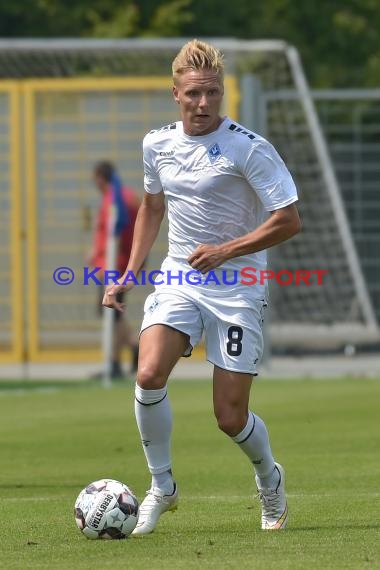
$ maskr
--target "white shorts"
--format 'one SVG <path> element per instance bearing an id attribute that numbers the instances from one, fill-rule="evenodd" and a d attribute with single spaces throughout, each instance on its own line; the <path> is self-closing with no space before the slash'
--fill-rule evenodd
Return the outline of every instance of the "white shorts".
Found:
<path id="1" fill-rule="evenodd" d="M 262 327 L 264 320 L 264 310 L 267 305 L 266 301 L 253 299 L 250 306 L 242 306 L 237 299 L 225 297 L 215 297 L 204 294 L 199 289 L 195 292 L 185 287 L 170 287 L 161 292 L 157 290 L 147 297 L 144 307 L 144 317 L 140 332 L 153 325 L 163 324 L 185 333 L 189 338 L 189 345 L 183 356 L 190 356 L 193 349 L 198 343 L 205 332 L 206 356 L 208 361 L 221 368 L 226 370 L 257 375 L 256 366 L 262 356 L 263 348 L 263 340 Z"/>

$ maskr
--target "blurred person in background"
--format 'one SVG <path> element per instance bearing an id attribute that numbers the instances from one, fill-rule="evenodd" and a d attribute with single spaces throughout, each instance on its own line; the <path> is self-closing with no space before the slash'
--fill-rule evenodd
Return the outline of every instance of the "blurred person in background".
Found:
<path id="1" fill-rule="evenodd" d="M 122 274 L 129 260 L 131 249 L 135 222 L 140 203 L 139 197 L 133 188 L 121 184 L 115 166 L 111 162 L 104 160 L 95 164 L 93 171 L 94 184 L 101 194 L 101 201 L 97 216 L 92 248 L 91 252 L 88 257 L 88 265 L 93 268 L 101 268 L 96 275 L 104 284 L 104 270 L 116 270 Z M 130 373 L 134 374 L 137 369 L 138 355 L 138 342 L 124 314 L 118 311 L 114 311 L 114 328 L 113 351 L 111 378 L 116 380 L 124 377 L 121 362 L 122 349 L 125 345 L 131 350 L 132 356 Z M 118 218 L 115 225 L 120 225 L 117 232 L 116 267 L 106 268 L 108 230 L 108 226 L 111 206 L 116 185 L 120 185 L 120 192 L 118 208 Z M 103 313 L 102 301 L 104 293 L 103 287 L 98 287 L 98 301 L 99 315 Z M 125 302 L 125 293 L 120 293 L 117 298 L 121 304 Z M 92 378 L 101 378 L 104 372 L 98 372 Z"/>

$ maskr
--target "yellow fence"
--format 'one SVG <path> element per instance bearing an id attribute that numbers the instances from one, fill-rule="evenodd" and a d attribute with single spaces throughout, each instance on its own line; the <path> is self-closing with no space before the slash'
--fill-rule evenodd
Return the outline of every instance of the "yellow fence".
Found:
<path id="1" fill-rule="evenodd" d="M 22 314 L 22 299 L 25 290 L 23 281 L 22 260 L 21 207 L 21 187 L 20 183 L 21 169 L 20 116 L 20 93 L 19 84 L 12 82 L 1 82 L 0 87 L 0 235 L 0 356 L 2 362 L 21 362 L 24 344 Z"/>
<path id="2" fill-rule="evenodd" d="M 138 77 L 132 78 L 42 80 L 0 83 L 0 167 L 1 202 L 0 289 L 0 362 L 18 362 L 24 359 L 34 362 L 100 360 L 99 350 L 101 321 L 97 308 L 99 286 L 83 285 L 83 270 L 90 245 L 99 198 L 92 184 L 91 173 L 95 161 L 107 159 L 116 163 L 124 183 L 143 193 L 142 157 L 141 146 L 143 136 L 151 129 L 178 120 L 178 108 L 172 102 L 170 77 Z M 128 314 L 135 330 L 141 321 L 143 301 L 149 291 L 145 288 L 135 288 L 128 301 Z M 238 89 L 234 77 L 227 77 L 224 112 L 236 120 L 238 115 Z M 167 247 L 165 223 L 149 259 L 148 269 L 158 267 Z M 59 286 L 52 280 L 55 269 L 63 266 L 72 268 L 76 277 L 71 285 Z"/>

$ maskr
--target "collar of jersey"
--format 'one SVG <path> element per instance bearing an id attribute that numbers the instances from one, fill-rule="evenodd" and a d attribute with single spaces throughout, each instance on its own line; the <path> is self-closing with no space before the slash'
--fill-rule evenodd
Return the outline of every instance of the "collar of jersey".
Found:
<path id="1" fill-rule="evenodd" d="M 224 129 L 228 121 L 229 120 L 227 116 L 224 116 L 218 128 L 210 133 L 209 133 L 205 135 L 195 135 L 191 136 L 186 134 L 183 129 L 183 124 L 184 123 L 180 122 L 181 127 L 181 131 L 180 136 L 190 141 L 195 142 L 207 141 L 210 138 L 214 136 L 222 130 Z"/>

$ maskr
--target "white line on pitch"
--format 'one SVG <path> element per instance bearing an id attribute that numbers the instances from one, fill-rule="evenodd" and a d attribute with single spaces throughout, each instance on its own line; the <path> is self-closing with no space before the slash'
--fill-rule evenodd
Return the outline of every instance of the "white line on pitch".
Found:
<path id="1" fill-rule="evenodd" d="M 181 500 L 187 501 L 206 500 L 215 501 L 213 500 L 224 501 L 246 500 L 248 501 L 252 499 L 254 495 L 230 495 L 190 496 L 185 496 L 181 495 Z M 4 497 L 0 498 L 0 502 L 23 502 L 58 501 L 67 500 L 67 497 L 61 497 L 53 496 L 55 497 L 44 496 L 42 497 L 36 496 L 34 497 Z M 287 494 L 288 498 L 335 498 L 335 499 L 348 497 L 352 494 L 347 492 L 347 494 L 315 493 L 305 493 Z M 376 498 L 380 496 L 380 493 L 376 492 L 368 493 L 355 493 L 355 496 L 366 498 Z"/>

